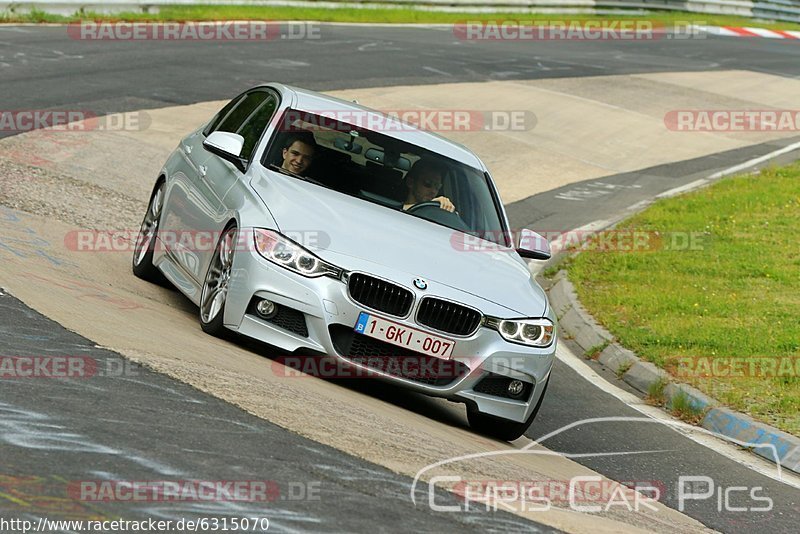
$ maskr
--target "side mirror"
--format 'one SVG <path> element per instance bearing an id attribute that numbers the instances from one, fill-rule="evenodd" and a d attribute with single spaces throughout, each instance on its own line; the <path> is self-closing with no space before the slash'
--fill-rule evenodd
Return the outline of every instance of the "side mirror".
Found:
<path id="1" fill-rule="evenodd" d="M 549 243 L 544 237 L 537 233 L 527 229 L 522 229 L 519 233 L 519 240 L 516 247 L 516 251 L 521 257 L 539 260 L 548 260 L 551 256 L 551 251 Z"/>
<path id="2" fill-rule="evenodd" d="M 206 138 L 203 143 L 204 148 L 223 159 L 230 162 L 235 165 L 238 170 L 245 173 L 246 167 L 246 162 L 240 156 L 244 143 L 244 138 L 240 135 L 228 132 L 215 131 Z"/>

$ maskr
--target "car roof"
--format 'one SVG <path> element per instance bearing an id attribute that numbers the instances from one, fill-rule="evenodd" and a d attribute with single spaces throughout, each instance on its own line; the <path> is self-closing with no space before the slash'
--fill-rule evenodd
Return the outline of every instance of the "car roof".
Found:
<path id="1" fill-rule="evenodd" d="M 483 171 L 485 167 L 479 158 L 470 150 L 464 146 L 432 132 L 426 131 L 392 117 L 380 111 L 363 106 L 354 102 L 348 101 L 313 91 L 277 83 L 267 84 L 283 94 L 294 96 L 293 108 L 312 113 L 328 112 L 333 113 L 343 113 L 342 122 L 346 122 L 345 118 L 347 113 L 358 112 L 362 124 L 372 125 L 377 124 L 386 124 L 385 130 L 377 130 L 382 134 L 429 150 Z"/>

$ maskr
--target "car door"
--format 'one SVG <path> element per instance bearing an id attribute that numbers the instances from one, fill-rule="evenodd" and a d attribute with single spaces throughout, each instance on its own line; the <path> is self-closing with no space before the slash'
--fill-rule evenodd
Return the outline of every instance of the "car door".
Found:
<path id="1" fill-rule="evenodd" d="M 201 180 L 201 171 L 209 156 L 202 144 L 208 134 L 238 106 L 246 95 L 242 94 L 233 99 L 203 128 L 199 128 L 194 132 L 181 140 L 178 150 L 181 157 L 168 179 L 160 225 L 160 238 L 168 254 L 195 279 L 187 280 L 181 285 L 193 298 L 197 296 L 189 289 L 193 282 L 197 286 L 201 262 L 196 249 L 192 244 L 195 239 L 197 231 L 203 227 L 205 218 L 200 214 L 205 211 L 210 213 L 218 208 L 209 207 L 207 202 L 199 200 L 209 198 L 208 191 L 204 194 L 203 180 Z M 183 276 L 183 273 L 175 272 L 173 276 Z"/>
<path id="2" fill-rule="evenodd" d="M 247 108 L 249 112 L 246 119 L 242 122 L 237 121 L 223 121 L 217 131 L 224 131 L 238 134 L 242 136 L 244 141 L 240 156 L 245 160 L 248 167 L 260 139 L 274 115 L 278 105 L 279 100 L 276 94 L 266 90 L 259 90 L 254 92 Z M 229 193 L 233 188 L 245 186 L 246 181 L 243 177 L 243 173 L 232 163 L 212 153 L 205 163 L 206 179 L 216 195 L 221 201 L 221 212 L 222 217 L 218 222 L 219 230 L 221 231 L 236 207 L 224 200 L 230 198 Z M 212 254 L 207 254 L 203 257 L 204 262 L 203 273 L 212 259 Z M 242 195 L 233 195 L 238 199 Z"/>
<path id="3" fill-rule="evenodd" d="M 205 130 L 185 139 L 183 148 L 194 172 L 189 172 L 180 180 L 173 180 L 169 194 L 168 212 L 164 213 L 166 226 L 162 226 L 162 233 L 170 237 L 167 247 L 174 258 L 200 286 L 212 256 L 219 235 L 230 214 L 222 200 L 227 192 L 242 175 L 233 165 L 205 149 L 202 144 L 206 137 L 216 130 L 249 135 L 245 139 L 245 150 L 249 146 L 248 141 L 254 146 L 258 138 L 253 141 L 250 133 L 252 120 L 261 116 L 258 112 L 271 101 L 274 112 L 274 97 L 265 90 L 255 90 L 245 94 L 224 108 Z"/>

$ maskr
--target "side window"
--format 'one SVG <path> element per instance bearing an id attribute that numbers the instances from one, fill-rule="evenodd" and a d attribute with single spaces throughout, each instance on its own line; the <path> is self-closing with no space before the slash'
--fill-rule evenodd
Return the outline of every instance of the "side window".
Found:
<path id="1" fill-rule="evenodd" d="M 261 135 L 274 115 L 278 103 L 276 97 L 262 89 L 244 95 L 228 104 L 212 121 L 204 132 L 205 136 L 215 131 L 231 132 L 241 135 L 245 139 L 241 155 L 245 159 L 250 160 Z"/>
<path id="2" fill-rule="evenodd" d="M 267 127 L 274 114 L 277 107 L 277 99 L 271 95 L 267 95 L 267 97 L 255 111 L 250 116 L 240 128 L 238 132 L 244 139 L 244 143 L 241 155 L 249 161 L 252 157 L 257 144 L 262 134 Z"/>
<path id="3" fill-rule="evenodd" d="M 220 123 L 231 111 L 244 97 L 245 95 L 242 94 L 232 100 L 219 112 L 217 114 L 209 123 L 203 132 L 203 135 L 208 136 L 217 129 Z"/>
<path id="4" fill-rule="evenodd" d="M 263 102 L 269 97 L 268 93 L 261 91 L 257 91 L 248 94 L 230 111 L 215 130 L 234 133 L 238 133 L 244 123 Z"/>

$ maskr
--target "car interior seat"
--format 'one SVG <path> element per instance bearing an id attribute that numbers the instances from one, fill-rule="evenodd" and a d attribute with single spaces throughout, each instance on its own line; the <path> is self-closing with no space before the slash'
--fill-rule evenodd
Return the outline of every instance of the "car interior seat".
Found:
<path id="1" fill-rule="evenodd" d="M 368 161 L 365 163 L 368 170 L 367 175 L 362 182 L 362 189 L 388 198 L 393 200 L 403 202 L 406 198 L 407 192 L 402 171 L 391 167 L 387 167 L 380 163 Z"/>
<path id="2" fill-rule="evenodd" d="M 354 181 L 350 167 L 352 160 L 350 155 L 333 149 L 318 145 L 315 154 L 314 160 L 309 170 L 309 176 L 317 180 L 327 186 L 340 191 L 353 191 L 357 190 L 358 186 Z"/>

